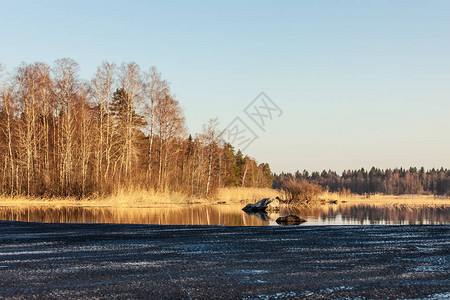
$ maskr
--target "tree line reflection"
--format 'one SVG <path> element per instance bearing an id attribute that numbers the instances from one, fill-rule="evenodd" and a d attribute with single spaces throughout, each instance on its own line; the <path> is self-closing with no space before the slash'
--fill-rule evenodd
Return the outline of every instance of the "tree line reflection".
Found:
<path id="1" fill-rule="evenodd" d="M 168 208 L 124 208 L 102 207 L 48 207 L 44 206 L 14 207 L 0 207 L 0 220 L 13 221 L 59 223 L 106 223 L 139 224 L 184 225 L 215 225 L 238 226 L 258 226 L 275 225 L 275 220 L 280 216 L 291 213 L 301 216 L 309 221 L 303 225 L 316 225 L 401 224 L 410 225 L 433 224 L 449 224 L 450 208 L 445 206 L 435 207 L 380 206 L 362 205 L 345 205 L 323 206 L 290 210 L 283 210 L 277 213 L 265 214 L 247 214 L 241 210 L 240 206 L 217 205 L 209 206 L 191 206 Z"/>

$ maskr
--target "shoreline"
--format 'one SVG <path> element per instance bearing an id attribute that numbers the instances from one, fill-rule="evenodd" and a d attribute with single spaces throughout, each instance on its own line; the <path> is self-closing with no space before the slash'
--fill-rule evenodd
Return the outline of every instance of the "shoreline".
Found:
<path id="1" fill-rule="evenodd" d="M 166 208 L 183 207 L 195 205 L 215 205 L 244 206 L 249 203 L 257 202 L 263 198 L 281 196 L 280 192 L 276 190 L 266 189 L 257 189 L 235 188 L 233 189 L 226 189 L 219 191 L 218 195 L 211 199 L 191 197 L 176 193 L 170 194 L 166 194 L 144 191 L 125 193 L 120 193 L 116 195 L 110 195 L 102 197 L 89 197 L 82 199 L 78 199 L 74 197 L 52 197 L 48 198 L 38 197 L 28 197 L 24 196 L 10 197 L 0 196 L 0 206 L 5 207 L 27 207 L 25 206 L 60 207 L 133 208 Z M 427 195 L 370 195 L 366 196 L 353 194 L 346 196 L 335 193 L 324 192 L 319 198 L 322 200 L 308 207 L 327 206 L 348 205 L 387 206 L 428 207 L 450 206 L 450 197 Z M 300 208 L 303 206 L 287 206 L 283 208 Z"/>

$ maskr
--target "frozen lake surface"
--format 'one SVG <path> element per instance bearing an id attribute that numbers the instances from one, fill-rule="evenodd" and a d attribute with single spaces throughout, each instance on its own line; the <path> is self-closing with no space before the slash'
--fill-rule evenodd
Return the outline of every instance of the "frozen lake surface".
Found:
<path id="1" fill-rule="evenodd" d="M 406 298 L 435 299 L 450 297 L 450 226 L 316 226 L 272 227 L 178 226 L 103 224 L 55 224 L 8 222 L 0 222 L 0 298 L 78 299 L 82 298 L 185 299 L 322 299 Z"/>

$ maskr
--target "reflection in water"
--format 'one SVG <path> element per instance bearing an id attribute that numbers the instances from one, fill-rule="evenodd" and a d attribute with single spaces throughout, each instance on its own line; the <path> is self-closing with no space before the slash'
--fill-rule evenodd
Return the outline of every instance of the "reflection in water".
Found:
<path id="1" fill-rule="evenodd" d="M 35 222 L 64 223 L 126 223 L 130 224 L 215 225 L 240 226 L 253 226 L 276 225 L 275 220 L 280 216 L 293 213 L 307 220 L 302 226 L 309 225 L 358 225 L 381 224 L 387 225 L 394 224 L 450 224 L 449 218 L 450 208 L 446 206 L 436 207 L 379 206 L 361 205 L 343 205 L 321 206 L 313 208 L 305 208 L 293 210 L 283 210 L 279 213 L 265 214 L 247 214 L 241 210 L 241 206 L 218 205 L 206 206 L 195 205 L 191 206 L 170 208 L 124 208 L 102 207 L 40 207 L 36 206 L 24 207 L 0 207 L 0 220 Z"/>
<path id="2" fill-rule="evenodd" d="M 444 206 L 428 207 L 430 206 L 395 206 L 355 205 L 347 205 L 343 204 L 341 205 L 316 207 L 304 209 L 292 210 L 291 213 L 299 215 L 307 219 L 310 225 L 401 225 L 450 224 L 449 215 L 450 217 L 450 207 Z"/>
<path id="3" fill-rule="evenodd" d="M 0 220 L 20 221 L 31 222 L 66 223 L 112 223 L 135 224 L 154 224 L 175 225 L 179 224 L 192 225 L 218 225 L 241 226 L 256 226 L 267 225 L 268 222 L 260 219 L 254 216 L 249 216 L 242 212 L 240 208 L 225 206 L 192 206 L 168 208 L 126 208 L 104 207 L 45 207 L 32 206 L 28 207 L 0 207 Z"/>

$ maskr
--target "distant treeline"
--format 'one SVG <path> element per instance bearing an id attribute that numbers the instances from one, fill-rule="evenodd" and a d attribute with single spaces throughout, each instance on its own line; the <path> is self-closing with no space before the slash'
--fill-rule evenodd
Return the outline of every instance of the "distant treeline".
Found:
<path id="1" fill-rule="evenodd" d="M 273 188 L 281 188 L 284 182 L 294 178 L 300 181 L 305 180 L 311 183 L 315 183 L 332 192 L 342 192 L 347 193 L 351 192 L 359 194 L 368 194 L 379 193 L 396 195 L 405 194 L 425 194 L 446 195 L 450 195 L 450 170 L 442 168 L 437 170 L 436 169 L 426 170 L 423 167 L 419 169 L 412 167 L 409 169 L 388 169 L 384 170 L 373 167 L 368 171 L 363 168 L 359 170 L 351 170 L 345 171 L 340 175 L 333 171 L 312 172 L 311 174 L 306 170 L 302 172 L 297 171 L 295 174 L 287 173 L 275 174 Z"/>
<path id="2" fill-rule="evenodd" d="M 52 67 L 40 62 L 20 65 L 11 75 L 0 73 L 0 193 L 9 195 L 60 196 L 78 196 L 107 194 L 123 189 L 145 189 L 163 192 L 174 191 L 192 195 L 209 196 L 218 188 L 227 186 L 268 187 L 272 186 L 272 174 L 268 164 L 260 164 L 221 140 L 217 120 L 213 119 L 206 123 L 201 134 L 191 135 L 187 132 L 183 110 L 171 91 L 170 86 L 156 69 L 152 68 L 145 72 L 135 63 L 124 63 L 119 67 L 112 63 L 104 62 L 90 80 L 80 79 L 78 64 L 70 58 L 58 59 Z"/>

